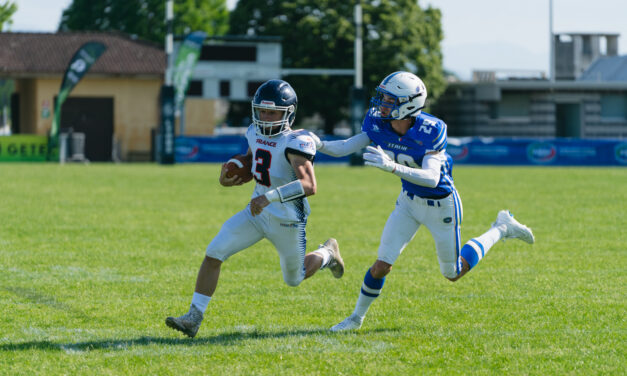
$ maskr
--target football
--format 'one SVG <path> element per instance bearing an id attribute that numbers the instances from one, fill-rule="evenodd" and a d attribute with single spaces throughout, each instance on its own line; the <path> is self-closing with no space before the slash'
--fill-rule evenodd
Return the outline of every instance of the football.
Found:
<path id="1" fill-rule="evenodd" d="M 245 183 L 253 179 L 252 170 L 252 155 L 248 156 L 241 154 L 231 157 L 226 163 L 226 177 L 230 178 L 236 175 L 243 179 L 241 181 Z"/>

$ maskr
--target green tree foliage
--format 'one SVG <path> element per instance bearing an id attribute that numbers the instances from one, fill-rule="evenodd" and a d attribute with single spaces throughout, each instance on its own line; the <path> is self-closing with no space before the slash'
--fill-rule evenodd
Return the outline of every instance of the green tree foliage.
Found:
<path id="1" fill-rule="evenodd" d="M 12 25 L 12 15 L 16 12 L 18 8 L 15 2 L 11 1 L 4 1 L 0 6 L 0 31 L 6 31 L 5 27 Z"/>
<path id="2" fill-rule="evenodd" d="M 291 68 L 353 68 L 355 31 L 354 16 L 355 1 L 337 0 L 295 0 L 287 1 L 265 0 L 239 0 L 230 18 L 229 34 L 242 34 L 260 36 L 282 36 L 283 66 Z M 362 0 L 363 16 L 363 59 L 364 85 L 370 94 L 387 74 L 400 70 L 412 71 L 422 78 L 427 86 L 431 100 L 437 98 L 445 89 L 440 43 L 443 38 L 440 10 L 429 7 L 423 10 L 416 0 Z M 285 77 L 295 88 L 299 96 L 299 119 L 317 113 L 325 119 L 325 132 L 330 132 L 339 120 L 348 118 L 349 89 L 353 84 L 353 78 L 344 76 L 296 76 Z"/>
<path id="3" fill-rule="evenodd" d="M 79 30 L 102 31 L 119 31 L 161 44 L 163 44 L 167 30 L 165 19 L 165 0 L 73 0 L 69 7 L 64 10 L 59 27 L 59 31 L 75 31 Z M 209 35 L 223 35 L 228 29 L 228 10 L 226 6 L 226 0 L 174 0 L 174 9 L 173 31 L 175 35 L 183 35 L 196 30 L 204 31 Z"/>

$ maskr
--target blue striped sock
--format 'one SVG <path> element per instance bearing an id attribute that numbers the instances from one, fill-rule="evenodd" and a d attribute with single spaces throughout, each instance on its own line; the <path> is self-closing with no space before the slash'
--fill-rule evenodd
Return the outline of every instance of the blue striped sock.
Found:
<path id="1" fill-rule="evenodd" d="M 493 245 L 500 240 L 502 235 L 500 231 L 497 227 L 492 227 L 490 230 L 478 237 L 470 239 L 462 248 L 460 254 L 467 262 L 470 268 L 471 269 L 485 256 Z"/>
<path id="2" fill-rule="evenodd" d="M 369 269 L 365 275 L 364 280 L 361 291 L 364 295 L 376 298 L 380 293 L 382 288 L 385 281 L 385 277 L 381 279 L 375 279 L 371 274 Z"/>
<path id="3" fill-rule="evenodd" d="M 485 254 L 483 248 L 484 247 L 473 238 L 462 247 L 461 251 L 460 256 L 464 258 L 468 264 L 470 269 L 477 265 L 478 262 L 482 259 Z"/>
<path id="4" fill-rule="evenodd" d="M 380 294 L 385 281 L 385 277 L 380 279 L 375 279 L 371 274 L 369 269 L 365 275 L 361 290 L 354 312 L 354 314 L 358 316 L 363 320 L 370 306 L 374 301 Z"/>

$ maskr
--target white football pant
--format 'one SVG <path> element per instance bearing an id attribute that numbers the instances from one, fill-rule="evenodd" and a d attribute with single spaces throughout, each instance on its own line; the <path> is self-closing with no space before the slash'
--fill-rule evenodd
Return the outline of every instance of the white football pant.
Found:
<path id="1" fill-rule="evenodd" d="M 303 280 L 305 276 L 304 262 L 306 247 L 306 237 L 305 228 L 306 222 L 294 222 L 280 221 L 274 216 L 267 214 L 265 210 L 260 214 L 253 217 L 248 206 L 233 216 L 224 223 L 219 232 L 213 239 L 206 249 L 206 256 L 224 261 L 233 255 L 251 246 L 264 238 L 268 239 L 275 247 L 280 257 L 280 263 L 284 280 L 289 286 L 298 286 Z"/>
<path id="2" fill-rule="evenodd" d="M 410 197 L 402 190 L 397 200 L 395 209 L 390 215 L 383 230 L 378 255 L 378 259 L 392 265 L 408 244 L 414 237 L 419 227 L 423 225 L 428 228 L 434 239 L 441 273 L 448 278 L 455 278 L 461 269 L 458 260 L 461 247 L 461 240 L 460 227 L 463 215 L 461 200 L 455 190 L 446 198 L 440 200 L 424 199 L 417 196 Z"/>

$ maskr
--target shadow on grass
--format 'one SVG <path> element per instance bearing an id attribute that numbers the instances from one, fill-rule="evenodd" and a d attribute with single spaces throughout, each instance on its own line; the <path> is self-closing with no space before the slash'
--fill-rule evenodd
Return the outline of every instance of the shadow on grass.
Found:
<path id="1" fill-rule="evenodd" d="M 15 343 L 0 344 L 0 352 L 39 350 L 64 351 L 68 353 L 75 352 L 83 352 L 97 350 L 126 350 L 133 347 L 156 345 L 198 346 L 209 345 L 231 346 L 245 340 L 270 339 L 316 335 L 341 336 L 348 333 L 333 333 L 325 329 L 292 330 L 273 332 L 253 331 L 247 332 L 235 331 L 224 333 L 209 337 L 185 338 L 169 338 L 145 336 L 134 339 L 108 340 L 67 343 L 60 343 L 46 340 Z M 384 329 L 362 330 L 349 334 L 366 334 L 379 332 L 396 331 L 396 328 Z"/>

